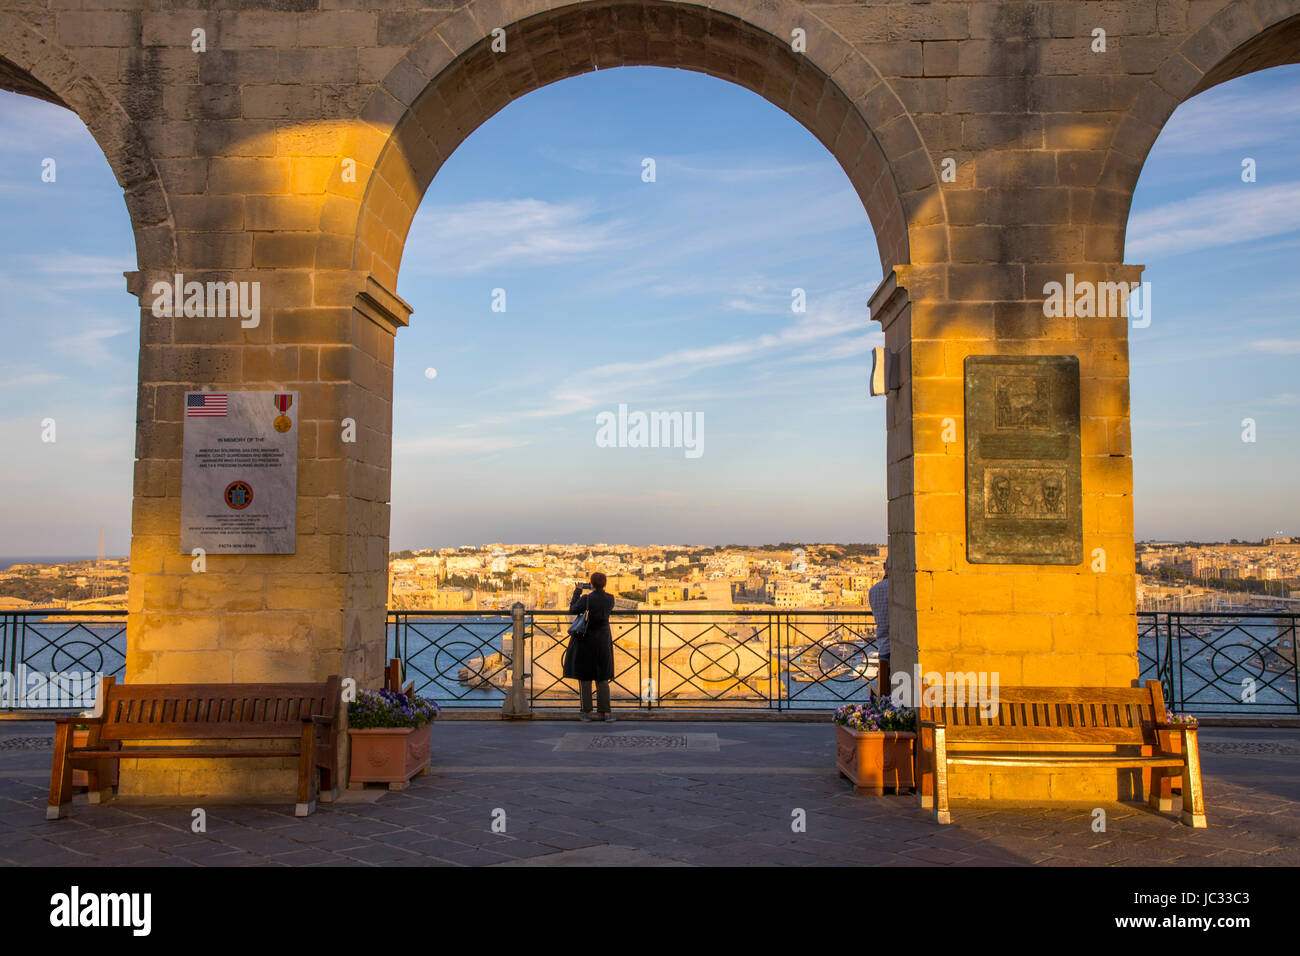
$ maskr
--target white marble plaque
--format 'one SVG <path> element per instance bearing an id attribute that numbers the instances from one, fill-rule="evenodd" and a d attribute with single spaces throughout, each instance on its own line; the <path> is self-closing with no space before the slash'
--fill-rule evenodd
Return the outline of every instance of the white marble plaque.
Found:
<path id="1" fill-rule="evenodd" d="M 189 554 L 199 547 L 209 554 L 292 554 L 295 550 L 298 448 L 298 393 L 266 391 L 186 392 L 182 413 L 184 422 L 180 551 Z"/>

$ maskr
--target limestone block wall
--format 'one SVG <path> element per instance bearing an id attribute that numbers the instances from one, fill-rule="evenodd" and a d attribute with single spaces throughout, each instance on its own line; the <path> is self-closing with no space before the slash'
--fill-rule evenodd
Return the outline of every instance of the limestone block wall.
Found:
<path id="1" fill-rule="evenodd" d="M 73 108 L 96 136 L 121 184 L 137 238 L 138 267 L 128 284 L 141 303 L 141 338 L 127 678 L 133 681 L 316 679 L 335 672 L 374 686 L 383 664 L 393 353 L 410 310 L 394 293 L 409 223 L 440 164 L 468 134 L 514 98 L 569 75 L 631 63 L 689 68 L 724 78 L 763 95 L 809 127 L 843 166 L 874 226 L 886 279 L 870 306 L 902 364 L 902 387 L 888 399 L 888 482 L 896 667 L 998 671 L 1003 683 L 1124 684 L 1136 676 L 1127 320 L 1044 316 L 1044 285 L 1055 280 L 1140 281 L 1141 265 L 1122 262 L 1128 207 L 1145 156 L 1174 107 L 1198 91 L 1236 75 L 1300 59 L 1300 0 L 1033 0 L 837 3 L 790 0 L 467 0 L 316 0 L 154 4 L 139 0 L 16 0 L 0 11 L 0 85 Z M 1084 565 L 1073 567 L 971 565 L 965 558 L 962 362 L 970 354 L 1077 354 L 1082 377 Z M 301 404 L 297 553 L 289 556 L 209 556 L 201 574 L 178 548 L 183 391 L 204 387 L 297 390 Z M 260 283 L 261 319 L 254 328 L 228 317 L 157 318 L 151 312 L 153 282 L 184 278 Z M 197 781 L 166 767 L 135 784 L 138 793 L 178 792 Z M 204 784 L 215 792 L 265 787 L 266 775 L 233 772 Z M 1060 796 L 1049 781 L 1011 787 L 1019 795 Z M 970 792 L 990 796 L 997 782 L 986 779 Z"/>

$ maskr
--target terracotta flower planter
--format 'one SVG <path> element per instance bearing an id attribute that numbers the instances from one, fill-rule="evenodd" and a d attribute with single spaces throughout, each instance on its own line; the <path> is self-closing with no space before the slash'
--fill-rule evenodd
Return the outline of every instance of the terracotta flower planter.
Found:
<path id="1" fill-rule="evenodd" d="M 89 784 L 87 771 L 74 768 L 72 772 L 72 787 L 77 788 L 88 788 Z M 89 730 L 73 730 L 73 746 L 85 748 L 88 744 Z M 118 783 L 120 761 L 111 761 L 111 785 L 116 787 Z"/>
<path id="2" fill-rule="evenodd" d="M 387 783 L 391 789 L 404 789 L 412 777 L 429 771 L 431 756 L 431 724 L 420 728 L 391 728 L 349 729 L 351 751 L 349 789 L 361 789 L 366 782 Z"/>
<path id="3" fill-rule="evenodd" d="M 914 756 L 915 732 L 859 732 L 842 725 L 836 724 L 837 767 L 840 773 L 854 784 L 856 793 L 880 795 L 888 788 L 896 792 L 914 788 Z"/>

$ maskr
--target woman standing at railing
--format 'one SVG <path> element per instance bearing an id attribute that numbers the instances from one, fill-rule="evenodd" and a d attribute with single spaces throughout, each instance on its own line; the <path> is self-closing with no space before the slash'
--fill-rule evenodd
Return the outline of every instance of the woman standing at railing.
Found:
<path id="1" fill-rule="evenodd" d="M 569 609 L 570 613 L 587 616 L 585 633 L 579 636 L 571 636 L 563 660 L 563 677 L 579 681 L 581 700 L 581 720 L 591 720 L 592 700 L 592 681 L 596 683 L 597 709 L 603 721 L 611 722 L 615 720 L 611 713 L 609 683 L 614 675 L 612 636 L 609 618 L 616 600 L 605 591 L 607 576 L 600 572 L 593 572 L 589 584 L 576 583 Z M 591 594 L 582 593 L 590 587 Z"/>

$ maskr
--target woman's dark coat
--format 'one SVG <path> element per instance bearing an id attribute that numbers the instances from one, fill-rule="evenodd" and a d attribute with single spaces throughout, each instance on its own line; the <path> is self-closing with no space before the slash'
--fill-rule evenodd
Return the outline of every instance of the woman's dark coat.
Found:
<path id="1" fill-rule="evenodd" d="M 583 637 L 570 637 L 563 659 L 563 677 L 569 679 L 605 681 L 613 679 L 614 671 L 612 637 L 609 618 L 615 604 L 614 597 L 603 591 L 584 592 L 581 587 L 576 587 L 570 605 L 570 613 L 578 615 L 589 611 L 587 631 Z"/>

